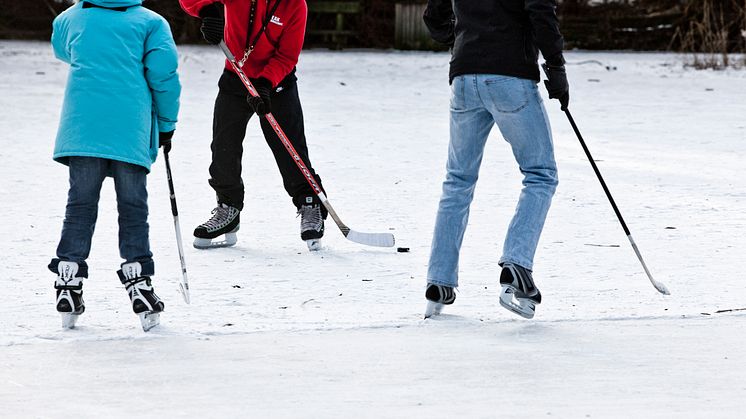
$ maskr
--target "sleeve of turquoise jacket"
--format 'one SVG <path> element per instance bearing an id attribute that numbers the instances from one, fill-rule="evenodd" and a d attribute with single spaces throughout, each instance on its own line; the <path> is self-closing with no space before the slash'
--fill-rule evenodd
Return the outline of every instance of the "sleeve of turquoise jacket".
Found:
<path id="1" fill-rule="evenodd" d="M 51 40 L 55 56 L 62 61 L 70 64 L 71 60 L 69 49 L 69 44 L 67 40 L 67 26 L 65 20 L 65 15 L 59 15 L 53 22 L 53 30 Z"/>
<path id="2" fill-rule="evenodd" d="M 162 18 L 156 20 L 145 42 L 145 55 L 143 60 L 145 67 L 145 76 L 152 93 L 158 119 L 159 132 L 169 132 L 175 130 L 179 108 L 179 100 L 181 88 L 177 71 L 178 63 L 178 56 L 174 40 L 167 22 Z"/>

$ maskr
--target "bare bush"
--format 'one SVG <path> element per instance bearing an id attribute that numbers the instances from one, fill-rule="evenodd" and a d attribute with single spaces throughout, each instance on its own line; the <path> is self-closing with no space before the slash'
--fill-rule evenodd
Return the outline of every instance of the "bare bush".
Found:
<path id="1" fill-rule="evenodd" d="M 720 70 L 732 65 L 741 65 L 745 62 L 731 62 L 729 53 L 734 52 L 742 52 L 746 50 L 746 45 L 743 34 L 746 29 L 746 0 L 694 0 L 688 2 L 684 12 L 685 20 L 676 32 L 672 40 L 672 44 L 679 44 L 679 50 L 687 55 L 685 64 L 698 69 L 713 69 Z"/>

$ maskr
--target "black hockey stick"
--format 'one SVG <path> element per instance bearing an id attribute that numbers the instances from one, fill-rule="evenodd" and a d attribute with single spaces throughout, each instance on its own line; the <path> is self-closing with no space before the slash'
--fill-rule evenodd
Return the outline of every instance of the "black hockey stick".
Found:
<path id="1" fill-rule="evenodd" d="M 173 184 L 169 158 L 169 153 L 164 150 L 164 157 L 167 175 L 170 196 L 170 200 L 174 223 L 178 249 L 182 272 L 182 278 L 179 284 L 179 288 L 184 300 L 188 304 L 190 304 L 190 297 L 188 280 L 186 268 L 179 221 L 178 216 L 178 211 L 175 196 L 174 186 Z"/>
<path id="2" fill-rule="evenodd" d="M 353 230 L 346 226 L 341 220 L 333 208 L 313 176 L 274 117 L 271 112 L 264 115 L 267 120 L 309 184 L 337 225 L 342 233 L 347 239 L 357 243 L 370 246 L 385 247 L 392 247 L 395 243 L 395 239 L 392 233 L 366 233 Z M 232 67 L 248 90 L 249 94 L 256 97 L 258 93 L 248 78 L 237 63 L 235 57 L 224 42 L 222 40 L 219 45 Z"/>
<path id="3" fill-rule="evenodd" d="M 653 286 L 661 293 L 665 295 L 670 295 L 669 291 L 665 285 L 655 280 L 652 276 L 644 261 L 638 248 L 607 186 L 583 138 L 568 108 L 564 106 L 562 109 L 566 115 L 585 153 L 615 213 L 637 257 L 641 263 L 644 270 Z"/>

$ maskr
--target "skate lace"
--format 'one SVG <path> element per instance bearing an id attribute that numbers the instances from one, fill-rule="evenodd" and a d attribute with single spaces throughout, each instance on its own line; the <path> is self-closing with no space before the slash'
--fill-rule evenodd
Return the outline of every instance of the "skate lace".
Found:
<path id="1" fill-rule="evenodd" d="M 319 205 L 304 205 L 299 209 L 297 214 L 301 216 L 301 232 L 312 230 L 321 231 L 323 219 Z"/>
<path id="2" fill-rule="evenodd" d="M 209 230 L 219 229 L 224 227 L 232 221 L 235 217 L 238 212 L 238 210 L 232 207 L 223 205 L 220 205 L 211 211 L 212 217 L 201 226 Z"/>
<path id="3" fill-rule="evenodd" d="M 60 262 L 58 269 L 58 277 L 55 286 L 56 289 L 67 290 L 82 290 L 82 278 L 77 277 L 78 265 L 73 263 L 65 262 Z"/>

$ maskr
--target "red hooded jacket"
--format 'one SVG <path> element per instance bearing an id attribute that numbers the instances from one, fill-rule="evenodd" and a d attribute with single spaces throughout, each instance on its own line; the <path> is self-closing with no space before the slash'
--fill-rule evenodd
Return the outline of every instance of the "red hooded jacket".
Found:
<path id="1" fill-rule="evenodd" d="M 297 63 L 303 45 L 307 15 L 307 6 L 305 0 L 254 0 L 258 2 L 254 21 L 251 30 L 251 42 L 261 29 L 264 19 L 277 1 L 281 1 L 264 33 L 257 42 L 255 48 L 245 63 L 242 69 L 249 78 L 264 77 L 276 86 L 291 72 Z M 224 4 L 226 22 L 224 36 L 226 44 L 238 60 L 242 59 L 247 43 L 247 37 L 251 0 L 180 0 L 181 7 L 191 15 L 197 17 L 202 7 L 212 3 L 219 2 Z M 226 61 L 226 68 L 233 71 L 231 65 Z"/>

